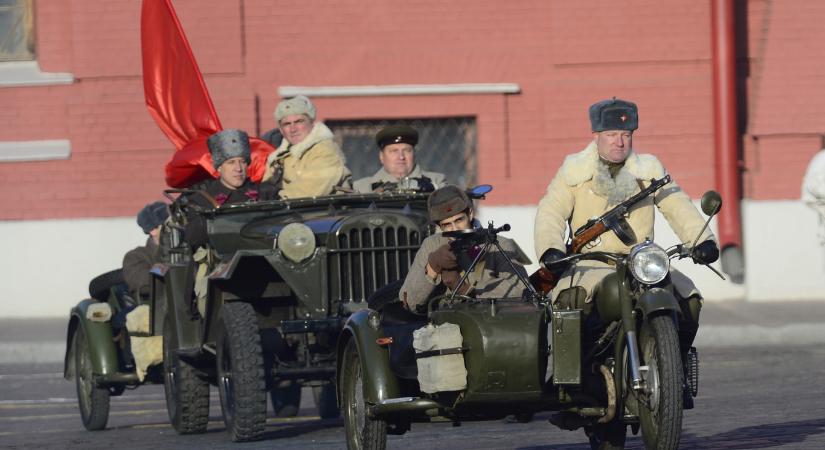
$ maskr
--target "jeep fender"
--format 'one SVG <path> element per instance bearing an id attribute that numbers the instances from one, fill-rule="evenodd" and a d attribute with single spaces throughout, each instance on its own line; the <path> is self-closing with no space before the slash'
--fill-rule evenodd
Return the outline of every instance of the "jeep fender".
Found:
<path id="1" fill-rule="evenodd" d="M 107 375 L 117 373 L 119 368 L 117 355 L 110 321 L 102 322 L 92 321 L 86 318 L 86 312 L 89 306 L 99 302 L 93 299 L 85 299 L 70 311 L 70 320 L 67 333 L 67 342 L 64 360 L 64 378 L 69 379 L 75 375 L 73 347 L 73 337 L 79 326 L 84 331 L 89 349 L 94 375 Z"/>
<path id="2" fill-rule="evenodd" d="M 354 340 L 357 346 L 364 375 L 364 396 L 367 402 L 375 404 L 385 399 L 398 397 L 399 393 L 398 381 L 389 364 L 389 351 L 387 347 L 379 345 L 376 340 L 384 336 L 381 327 L 377 330 L 369 325 L 369 317 L 379 313 L 370 309 L 363 309 L 352 314 L 345 324 L 337 343 L 337 378 L 336 383 L 339 402 L 342 390 L 343 354 L 350 340 Z"/>
<path id="3" fill-rule="evenodd" d="M 682 314 L 677 300 L 671 292 L 665 289 L 659 288 L 652 288 L 642 294 L 637 303 L 637 308 L 641 310 L 645 317 L 650 316 L 661 311 L 672 311 L 678 314 Z"/>

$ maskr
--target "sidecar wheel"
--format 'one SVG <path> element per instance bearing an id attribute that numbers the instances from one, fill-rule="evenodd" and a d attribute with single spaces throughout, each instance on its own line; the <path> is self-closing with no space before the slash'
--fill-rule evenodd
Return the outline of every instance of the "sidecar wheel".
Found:
<path id="1" fill-rule="evenodd" d="M 104 387 L 98 387 L 93 378 L 92 362 L 88 343 L 82 326 L 78 326 L 74 335 L 75 374 L 78 403 L 82 421 L 85 428 L 90 431 L 103 430 L 106 426 L 110 408 L 110 391 Z"/>
<path id="2" fill-rule="evenodd" d="M 615 420 L 611 423 L 585 427 L 585 431 L 589 438 L 591 450 L 623 450 L 625 446 L 626 436 L 626 424 Z"/>
<path id="3" fill-rule="evenodd" d="M 639 417 L 645 448 L 663 450 L 678 449 L 682 426 L 683 402 L 682 390 L 683 384 L 683 373 L 678 336 L 673 319 L 666 315 L 659 315 L 651 318 L 644 323 L 641 330 L 639 342 L 641 364 L 648 367 L 645 379 L 646 391 L 639 396 Z"/>
<path id="4" fill-rule="evenodd" d="M 370 418 L 367 414 L 366 403 L 364 396 L 364 375 L 359 353 L 355 341 L 351 340 L 346 347 L 343 360 L 342 377 L 342 404 L 348 450 L 385 450 L 387 440 L 387 423 L 383 420 Z"/>

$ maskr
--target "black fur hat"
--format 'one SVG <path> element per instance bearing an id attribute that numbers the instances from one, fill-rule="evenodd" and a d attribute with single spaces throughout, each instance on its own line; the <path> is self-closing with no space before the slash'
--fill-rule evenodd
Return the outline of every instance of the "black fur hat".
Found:
<path id="1" fill-rule="evenodd" d="M 140 210 L 137 216 L 137 222 L 145 234 L 149 234 L 151 230 L 162 224 L 169 216 L 168 210 L 166 204 L 158 201 L 149 204 Z"/>
<path id="2" fill-rule="evenodd" d="M 638 128 L 638 111 L 637 107 L 634 103 L 613 97 L 612 99 L 604 100 L 591 105 L 589 109 L 589 115 L 592 131 L 597 132 L 609 130 L 622 130 L 633 131 Z"/>

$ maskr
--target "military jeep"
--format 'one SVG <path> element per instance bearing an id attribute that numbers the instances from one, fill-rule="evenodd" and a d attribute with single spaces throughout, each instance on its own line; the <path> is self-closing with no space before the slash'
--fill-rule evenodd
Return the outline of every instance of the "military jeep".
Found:
<path id="1" fill-rule="evenodd" d="M 168 412 L 173 426 L 179 433 L 198 433 L 206 431 L 210 384 L 217 385 L 227 431 L 235 442 L 259 438 L 265 427 L 267 390 L 271 393 L 273 406 L 296 401 L 294 387 L 312 386 L 322 419 L 339 416 L 335 392 L 337 339 L 348 316 L 366 306 L 366 299 L 382 286 L 404 278 L 422 240 L 433 231 L 426 215 L 426 194 L 411 192 L 343 195 L 226 205 L 215 208 L 201 208 L 186 199 L 195 192 L 169 189 L 172 213 L 161 239 L 165 262 L 154 267 L 151 303 L 153 333 L 163 335 L 163 374 Z M 196 261 L 183 233 L 186 223 L 196 216 L 205 220 L 209 241 L 206 257 Z M 198 282 L 205 287 L 205 294 L 197 295 L 193 287 Z"/>

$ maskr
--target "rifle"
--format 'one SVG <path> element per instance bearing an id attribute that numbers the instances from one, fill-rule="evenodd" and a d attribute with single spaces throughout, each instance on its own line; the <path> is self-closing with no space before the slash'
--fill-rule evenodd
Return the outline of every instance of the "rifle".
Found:
<path id="1" fill-rule="evenodd" d="M 627 245 L 632 245 L 636 240 L 633 231 L 626 222 L 625 217 L 633 206 L 665 185 L 671 182 L 671 178 L 668 174 L 660 179 L 653 179 L 648 187 L 643 189 L 638 193 L 632 196 L 597 218 L 590 220 L 573 234 L 571 242 L 568 246 L 568 254 L 579 253 L 584 246 L 609 230 L 613 230 L 616 235 Z M 558 280 L 559 276 L 546 268 L 541 267 L 530 276 L 530 283 L 540 292 L 545 294 L 553 288 Z"/>
<path id="2" fill-rule="evenodd" d="M 665 185 L 671 182 L 671 178 L 669 174 L 658 180 L 653 179 L 648 187 L 643 189 L 638 193 L 632 196 L 597 218 L 590 220 L 576 231 L 573 236 L 568 253 L 579 253 L 584 246 L 610 229 L 622 240 L 625 245 L 632 245 L 636 240 L 632 230 L 624 219 L 633 206 Z"/>

